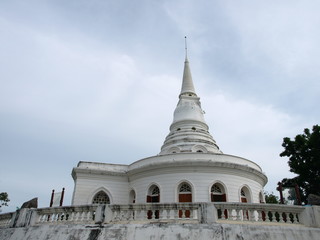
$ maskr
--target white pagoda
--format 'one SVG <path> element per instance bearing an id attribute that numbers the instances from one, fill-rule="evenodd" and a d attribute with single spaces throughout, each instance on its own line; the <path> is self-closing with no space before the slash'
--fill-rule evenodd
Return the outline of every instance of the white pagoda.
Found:
<path id="1" fill-rule="evenodd" d="M 72 205 L 81 205 L 99 203 L 122 204 L 155 202 L 164 203 L 187 202 L 236 202 L 259 203 L 264 202 L 263 188 L 267 182 L 267 178 L 260 167 L 254 162 L 240 157 L 222 153 L 215 141 L 209 132 L 209 128 L 204 119 L 204 113 L 201 107 L 200 100 L 195 90 L 187 57 L 186 55 L 181 91 L 179 95 L 179 101 L 174 112 L 173 122 L 170 127 L 170 131 L 164 142 L 158 155 L 136 161 L 129 165 L 114 164 L 93 162 L 79 162 L 77 167 L 73 168 L 72 175 L 75 183 L 72 201 Z"/>

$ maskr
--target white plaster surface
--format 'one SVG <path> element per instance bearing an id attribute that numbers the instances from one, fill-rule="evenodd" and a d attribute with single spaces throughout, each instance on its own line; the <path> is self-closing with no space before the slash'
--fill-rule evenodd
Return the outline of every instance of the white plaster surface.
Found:
<path id="1" fill-rule="evenodd" d="M 91 204 L 93 196 L 100 190 L 105 191 L 109 196 L 111 204 L 129 204 L 129 192 L 134 189 L 136 197 L 136 203 L 145 203 L 148 190 L 152 183 L 158 185 L 160 189 L 160 202 L 164 203 L 177 202 L 178 198 L 177 188 L 182 181 L 186 181 L 192 186 L 193 202 L 211 202 L 210 191 L 211 187 L 214 183 L 219 182 L 224 186 L 228 202 L 240 202 L 240 189 L 245 185 L 249 190 L 248 202 L 255 203 L 260 203 L 259 194 L 262 192 L 267 180 L 266 176 L 261 172 L 261 168 L 253 162 L 246 159 L 234 156 L 222 154 L 202 153 L 178 153 L 176 154 L 164 155 L 151 157 L 137 161 L 128 166 L 124 165 L 105 164 L 101 163 L 80 162 L 73 172 L 73 176 L 75 180 L 75 187 L 72 205 L 76 205 Z"/>
<path id="2" fill-rule="evenodd" d="M 53 240 L 100 240 L 104 239 L 113 240 L 149 240 L 153 239 L 170 240 L 200 240 L 204 240 L 208 239 L 217 240 L 239 240 L 243 239 L 266 240 L 282 240 L 286 239 L 291 240 L 319 240 L 320 232 L 320 228 L 311 228 L 293 225 L 294 226 L 280 226 L 249 224 L 158 224 L 112 224 L 99 226 L 95 225 L 45 225 L 26 228 L 4 229 L 0 229 L 0 240 L 38 240 L 42 239 Z"/>

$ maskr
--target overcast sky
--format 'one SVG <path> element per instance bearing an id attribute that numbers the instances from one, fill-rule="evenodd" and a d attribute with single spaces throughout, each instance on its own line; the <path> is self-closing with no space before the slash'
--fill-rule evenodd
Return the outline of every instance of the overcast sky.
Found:
<path id="1" fill-rule="evenodd" d="M 195 87 L 202 104 L 210 131 L 223 153 L 240 156 L 258 163 L 270 180 L 264 190 L 276 192 L 276 183 L 285 177 L 291 177 L 286 158 L 279 157 L 283 137 L 292 137 L 319 123 L 320 55 L 320 2 L 291 0 L 283 1 L 266 1 L 148 0 L 140 1 L 72 0 L 30 1 L 2 0 L 0 6 L 0 192 L 8 192 L 11 202 L 3 211 L 13 211 L 31 198 L 39 197 L 39 207 L 48 207 L 52 189 L 58 191 L 66 187 L 65 205 L 70 205 L 73 189 L 72 169 L 80 161 L 87 161 L 126 164 L 157 154 L 169 130 L 181 85 L 184 56 L 184 36 L 188 35 L 188 54 Z"/>

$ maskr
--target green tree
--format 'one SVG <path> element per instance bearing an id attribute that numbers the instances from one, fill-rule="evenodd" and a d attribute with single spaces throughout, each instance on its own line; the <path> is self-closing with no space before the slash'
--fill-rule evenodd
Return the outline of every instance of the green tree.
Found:
<path id="1" fill-rule="evenodd" d="M 8 202 L 10 201 L 8 197 L 8 194 L 6 192 L 2 192 L 1 194 L 0 192 L 0 210 L 1 212 L 1 207 L 4 206 L 8 206 Z"/>
<path id="2" fill-rule="evenodd" d="M 271 193 L 265 192 L 265 202 L 271 204 L 279 204 L 279 197 L 273 194 L 273 192 Z"/>
<path id="3" fill-rule="evenodd" d="M 279 155 L 282 157 L 289 157 L 288 164 L 291 172 L 297 174 L 297 176 L 290 179 L 286 178 L 282 180 L 283 187 L 291 187 L 298 183 L 301 193 L 301 201 L 306 202 L 308 194 L 313 194 L 320 195 L 320 126 L 316 125 L 312 129 L 312 133 L 308 128 L 304 129 L 304 133 L 296 136 L 294 141 L 287 137 L 283 139 L 283 143 L 282 146 L 286 149 Z"/>

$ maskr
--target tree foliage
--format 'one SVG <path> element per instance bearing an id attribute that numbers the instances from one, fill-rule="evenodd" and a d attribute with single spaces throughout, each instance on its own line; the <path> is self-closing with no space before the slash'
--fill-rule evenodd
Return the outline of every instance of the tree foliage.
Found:
<path id="1" fill-rule="evenodd" d="M 265 192 L 265 202 L 271 204 L 279 204 L 279 197 L 273 194 L 273 192 L 271 193 Z"/>
<path id="2" fill-rule="evenodd" d="M 4 206 L 8 206 L 8 202 L 10 201 L 8 197 L 8 194 L 6 192 L 2 192 L 1 194 L 0 192 L 0 210 L 1 212 L 1 207 Z"/>
<path id="3" fill-rule="evenodd" d="M 283 143 L 282 146 L 286 149 L 279 155 L 282 157 L 289 157 L 288 164 L 291 172 L 297 174 L 297 176 L 290 179 L 286 178 L 282 180 L 283 187 L 292 187 L 297 183 L 301 191 L 301 198 L 303 202 L 306 202 L 306 199 L 309 194 L 313 194 L 320 195 L 320 126 L 316 125 L 312 129 L 312 133 L 308 128 L 304 129 L 304 133 L 296 136 L 294 141 L 287 137 L 283 139 Z"/>

